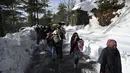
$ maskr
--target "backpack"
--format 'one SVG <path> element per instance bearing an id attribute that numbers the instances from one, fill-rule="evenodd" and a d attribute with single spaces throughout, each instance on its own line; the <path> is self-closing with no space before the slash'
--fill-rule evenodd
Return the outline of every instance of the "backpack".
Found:
<path id="1" fill-rule="evenodd" d="M 77 44 L 78 42 L 78 48 L 81 53 L 83 50 L 84 42 L 81 38 L 80 40 L 78 40 Z"/>
<path id="2" fill-rule="evenodd" d="M 61 39 L 59 30 L 55 30 L 52 34 L 53 34 L 53 39 L 55 43 L 58 43 Z"/>
<path id="3" fill-rule="evenodd" d="M 81 39 L 80 38 L 77 42 L 77 48 L 75 48 L 75 56 L 78 57 L 82 57 L 83 55 L 83 51 L 84 41 Z"/>

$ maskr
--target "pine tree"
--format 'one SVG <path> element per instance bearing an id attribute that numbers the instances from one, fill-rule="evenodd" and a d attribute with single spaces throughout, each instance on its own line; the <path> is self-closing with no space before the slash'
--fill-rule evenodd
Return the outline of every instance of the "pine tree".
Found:
<path id="1" fill-rule="evenodd" d="M 52 19 L 53 15 L 51 11 L 49 10 L 45 13 L 47 14 L 43 14 L 45 15 L 40 19 L 40 25 L 47 25 L 52 24 Z"/>
<path id="2" fill-rule="evenodd" d="M 45 10 L 47 6 L 48 8 L 48 4 L 49 0 L 22 0 L 23 3 L 25 3 L 24 7 L 26 12 L 29 14 L 28 17 L 28 24 L 31 26 L 38 24 L 39 24 L 39 19 L 38 14 L 40 13 L 44 13 L 45 15 L 46 10 Z"/>
<path id="3" fill-rule="evenodd" d="M 15 28 L 15 26 L 19 26 L 17 25 L 17 21 L 21 18 L 17 16 L 21 16 L 21 12 L 17 11 L 17 5 L 19 5 L 19 2 L 16 0 L 0 0 L 0 20 L 1 18 L 0 23 L 0 29 L 1 27 L 0 32 L 0 36 L 4 36 L 6 33 L 10 32 L 14 32 L 19 29 Z"/>
<path id="4" fill-rule="evenodd" d="M 66 12 L 66 6 L 62 3 L 60 3 L 58 9 L 59 11 L 57 13 L 57 17 L 59 21 L 58 22 L 62 21 L 66 22 L 66 14 L 67 10 Z"/>
<path id="5" fill-rule="evenodd" d="M 119 14 L 113 14 L 113 12 L 115 12 L 119 9 L 123 8 L 125 4 L 125 0 L 122 4 L 118 4 L 118 1 L 120 0 L 99 0 L 98 3 L 99 3 L 98 6 L 99 7 L 96 12 L 95 14 L 97 18 L 98 16 L 98 20 L 101 26 L 106 26 L 110 24 L 111 23 L 111 19 L 115 17 L 115 16 Z"/>
<path id="6" fill-rule="evenodd" d="M 67 24 L 70 24 L 71 20 L 71 16 L 74 15 L 70 13 L 72 13 L 72 9 L 75 5 L 76 4 L 76 0 L 62 0 L 64 5 L 66 6 L 66 11 L 67 9 L 66 16 L 67 16 L 66 21 Z M 81 0 L 83 1 L 85 0 Z"/>

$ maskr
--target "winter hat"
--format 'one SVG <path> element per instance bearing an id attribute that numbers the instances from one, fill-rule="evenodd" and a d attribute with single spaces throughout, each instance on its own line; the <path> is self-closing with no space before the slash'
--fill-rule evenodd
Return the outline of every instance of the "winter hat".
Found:
<path id="1" fill-rule="evenodd" d="M 56 24 L 52 24 L 52 27 L 56 27 L 58 25 Z"/>
<path id="2" fill-rule="evenodd" d="M 108 39 L 107 43 L 107 47 L 113 48 L 115 46 L 116 47 L 117 46 L 117 42 L 116 41 L 112 39 Z"/>

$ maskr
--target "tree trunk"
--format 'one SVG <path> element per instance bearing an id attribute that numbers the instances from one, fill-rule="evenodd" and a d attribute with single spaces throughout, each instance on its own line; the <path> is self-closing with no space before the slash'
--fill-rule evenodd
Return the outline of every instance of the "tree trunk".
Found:
<path id="1" fill-rule="evenodd" d="M 36 0 L 36 5 L 37 9 L 36 7 L 37 17 L 37 23 L 39 26 L 39 22 L 38 11 L 38 1 Z"/>
<path id="2" fill-rule="evenodd" d="M 4 29 L 2 23 L 2 8 L 0 6 L 0 36 L 3 37 L 4 35 Z"/>
<path id="3" fill-rule="evenodd" d="M 33 20 L 33 12 L 31 11 L 29 11 L 28 22 L 29 26 L 33 26 L 34 25 Z"/>
<path id="4" fill-rule="evenodd" d="M 15 30 L 14 25 L 15 21 L 15 17 L 14 8 L 14 4 L 12 4 L 12 27 L 11 25 L 13 33 Z"/>
<path id="5" fill-rule="evenodd" d="M 34 21 L 34 25 L 38 24 L 37 23 L 36 14 L 36 8 L 37 10 L 36 6 L 36 2 L 35 0 L 34 7 L 34 19 L 33 17 Z"/>

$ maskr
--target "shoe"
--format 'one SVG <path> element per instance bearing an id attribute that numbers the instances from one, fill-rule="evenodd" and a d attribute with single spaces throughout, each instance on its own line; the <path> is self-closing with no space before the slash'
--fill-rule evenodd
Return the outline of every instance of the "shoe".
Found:
<path id="1" fill-rule="evenodd" d="M 76 64 L 74 64 L 74 68 L 76 68 Z"/>
<path id="2" fill-rule="evenodd" d="M 79 65 L 77 63 L 76 68 L 79 68 Z"/>
<path id="3" fill-rule="evenodd" d="M 78 64 L 74 64 L 74 68 L 79 68 L 79 65 Z"/>
<path id="4" fill-rule="evenodd" d="M 73 53 L 73 52 L 69 54 L 71 55 L 75 54 Z"/>

